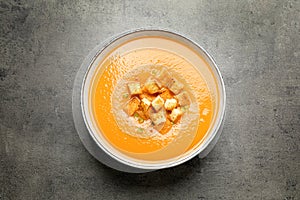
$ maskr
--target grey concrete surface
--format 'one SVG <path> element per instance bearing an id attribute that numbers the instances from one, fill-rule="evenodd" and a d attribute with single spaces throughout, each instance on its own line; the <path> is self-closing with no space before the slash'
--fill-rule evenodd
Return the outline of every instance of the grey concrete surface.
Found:
<path id="1" fill-rule="evenodd" d="M 171 199 L 272 199 L 293 200 L 300 199 L 300 65 L 300 4 L 299 0 L 271 1 L 240 1 L 236 0 L 212 1 L 207 0 L 193 1 L 148 1 L 144 0 L 122 1 L 63 1 L 59 0 L 43 1 L 0 1 L 0 199 Z M 83 147 L 75 130 L 72 119 L 71 101 L 72 87 L 76 72 L 84 58 L 93 47 L 108 37 L 126 30 L 140 27 L 154 27 L 169 28 L 186 35 L 200 44 L 212 54 L 220 67 L 227 89 L 227 116 L 223 133 L 214 150 L 204 160 L 196 158 L 180 166 L 147 174 L 126 174 L 107 168 L 95 160 Z"/>

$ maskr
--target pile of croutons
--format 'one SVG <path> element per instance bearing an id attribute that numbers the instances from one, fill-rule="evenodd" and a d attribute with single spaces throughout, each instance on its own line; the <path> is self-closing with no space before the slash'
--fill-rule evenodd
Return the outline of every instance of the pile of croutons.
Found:
<path id="1" fill-rule="evenodd" d="M 190 103 L 190 99 L 188 93 L 184 89 L 184 85 L 175 78 L 170 76 L 170 75 L 166 70 L 162 70 L 157 76 L 151 76 L 144 82 L 146 83 L 142 83 L 135 81 L 127 83 L 130 99 L 124 107 L 124 111 L 130 116 L 134 117 L 137 121 L 137 122 L 142 124 L 146 120 L 151 120 L 152 124 L 156 130 L 163 134 L 167 133 L 171 129 L 174 124 L 177 124 L 184 113 L 187 109 Z"/>

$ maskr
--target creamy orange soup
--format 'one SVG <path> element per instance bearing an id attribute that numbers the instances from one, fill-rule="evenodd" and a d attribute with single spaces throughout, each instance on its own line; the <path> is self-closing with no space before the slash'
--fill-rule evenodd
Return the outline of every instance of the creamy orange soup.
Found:
<path id="1" fill-rule="evenodd" d="M 92 95 L 92 102 L 93 114 L 99 128 L 104 136 L 111 145 L 122 153 L 132 157 L 148 160 L 163 159 L 171 158 L 179 155 L 191 149 L 200 143 L 209 129 L 213 114 L 213 103 L 211 95 L 207 85 L 204 79 L 194 66 L 193 66 L 186 60 L 179 55 L 165 50 L 154 48 L 142 48 L 106 59 L 105 62 L 99 64 L 104 70 L 98 72 L 94 81 L 96 86 Z M 188 86 L 192 92 L 194 100 L 197 106 L 197 118 L 196 122 L 188 126 L 177 129 L 178 134 L 167 134 L 163 137 L 159 139 L 152 137 L 139 137 L 134 133 L 130 134 L 120 127 L 116 114 L 113 113 L 114 106 L 112 97 L 118 83 L 131 71 L 142 66 L 163 66 L 181 77 Z"/>

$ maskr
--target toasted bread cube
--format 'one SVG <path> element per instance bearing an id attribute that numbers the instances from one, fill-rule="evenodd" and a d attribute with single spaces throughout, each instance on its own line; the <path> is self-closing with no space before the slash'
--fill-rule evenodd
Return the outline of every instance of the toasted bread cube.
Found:
<path id="1" fill-rule="evenodd" d="M 159 82 L 164 86 L 169 87 L 171 82 L 172 78 L 168 71 L 166 69 L 162 69 L 157 75 L 156 77 Z"/>
<path id="2" fill-rule="evenodd" d="M 141 104 L 140 104 L 143 110 L 143 111 L 147 111 L 151 105 L 151 100 L 150 102 L 147 98 L 143 98 L 141 101 Z"/>
<path id="3" fill-rule="evenodd" d="M 130 116 L 131 116 L 139 109 L 140 101 L 137 97 L 134 97 L 130 99 L 127 103 L 124 109 L 125 112 Z"/>
<path id="4" fill-rule="evenodd" d="M 147 111 L 145 114 L 145 112 L 141 110 L 138 110 L 133 114 L 136 115 L 144 120 L 145 120 L 149 119 L 149 115 L 147 113 L 146 115 Z"/>
<path id="5" fill-rule="evenodd" d="M 159 132 L 162 134 L 166 134 L 167 133 L 171 130 L 172 126 L 172 122 L 168 119 L 166 119 L 166 121 L 163 126 Z"/>
<path id="6" fill-rule="evenodd" d="M 160 93 L 162 93 L 166 91 L 168 89 L 166 87 L 162 87 L 159 92 Z"/>
<path id="7" fill-rule="evenodd" d="M 181 106 L 185 106 L 190 104 L 190 98 L 187 92 L 183 91 L 185 92 L 182 92 L 175 96 L 175 97 L 178 101 L 178 104 Z"/>
<path id="8" fill-rule="evenodd" d="M 169 116 L 171 121 L 175 123 L 179 120 L 182 115 L 182 112 L 180 108 L 175 108 L 175 110 L 174 108 Z"/>
<path id="9" fill-rule="evenodd" d="M 143 93 L 139 95 L 140 100 L 141 99 L 145 98 L 149 100 L 150 102 L 154 100 L 156 97 L 157 96 L 153 95 L 147 93 Z"/>
<path id="10" fill-rule="evenodd" d="M 130 95 L 134 95 L 141 94 L 142 92 L 141 86 L 139 82 L 130 82 L 129 84 L 128 82 L 128 87 Z"/>
<path id="11" fill-rule="evenodd" d="M 175 107 L 176 109 L 177 104 L 177 100 L 175 99 L 168 99 L 166 100 L 164 105 L 165 109 L 170 111 L 174 109 Z"/>
<path id="12" fill-rule="evenodd" d="M 159 96 L 157 96 L 152 102 L 152 106 L 156 112 L 160 110 L 164 105 L 164 100 Z"/>
<path id="13" fill-rule="evenodd" d="M 157 80 L 153 79 L 155 78 L 149 77 L 145 83 L 144 88 L 145 86 L 146 91 L 150 94 L 154 94 L 159 92 L 160 88 L 158 83 Z"/>
<path id="14" fill-rule="evenodd" d="M 177 94 L 183 89 L 184 85 L 177 80 L 178 79 L 172 78 L 171 84 L 169 88 L 174 94 Z"/>
<path id="15" fill-rule="evenodd" d="M 166 88 L 162 88 L 161 91 L 161 92 L 160 96 L 166 101 L 168 99 L 172 99 L 173 97 L 174 96 L 170 90 Z"/>
<path id="16" fill-rule="evenodd" d="M 166 110 L 162 109 L 158 112 L 155 112 L 154 108 L 153 110 L 152 108 L 149 112 L 149 116 L 156 129 L 161 129 L 163 125 L 166 121 L 167 120 L 166 117 L 165 111 Z"/>

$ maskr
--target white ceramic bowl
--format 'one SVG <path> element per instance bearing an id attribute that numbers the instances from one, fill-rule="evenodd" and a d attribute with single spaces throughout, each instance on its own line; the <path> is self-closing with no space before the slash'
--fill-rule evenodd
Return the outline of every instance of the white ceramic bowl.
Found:
<path id="1" fill-rule="evenodd" d="M 103 151 L 113 161 L 110 163 L 120 163 L 122 165 L 131 167 L 133 173 L 135 168 L 138 173 L 139 172 L 156 170 L 176 166 L 189 160 L 197 155 L 201 157 L 206 156 L 213 147 L 220 135 L 222 123 L 224 119 L 225 105 L 226 97 L 224 84 L 220 72 L 213 59 L 204 49 L 191 40 L 177 33 L 165 30 L 142 29 L 126 32 L 114 37 L 97 46 L 88 56 L 81 66 L 87 69 L 82 82 L 81 95 L 81 104 L 82 114 L 84 121 L 89 133 L 98 147 L 99 151 Z M 92 108 L 89 101 L 90 89 L 94 75 L 98 69 L 99 65 L 107 55 L 113 51 L 117 47 L 142 36 L 157 36 L 171 39 L 173 41 L 183 44 L 191 49 L 195 53 L 189 53 L 194 55 L 182 55 L 190 60 L 202 75 L 205 79 L 209 88 L 215 103 L 215 110 L 212 121 L 211 126 L 202 141 L 192 149 L 173 159 L 165 160 L 158 162 L 147 162 L 129 157 L 121 153 L 116 149 L 106 140 L 97 126 L 91 111 Z M 180 48 L 169 46 L 167 47 L 162 45 L 157 48 L 171 48 L 172 51 L 180 54 Z M 207 63 L 209 67 L 202 65 L 196 63 L 202 61 L 196 60 L 196 54 L 202 58 Z M 150 44 L 144 44 L 142 43 L 140 47 L 145 48 L 154 46 Z M 108 164 L 111 162 L 105 162 L 105 164 L 115 169 L 114 164 Z M 134 44 L 132 48 L 138 48 Z M 118 170 L 122 170 L 122 167 L 118 167 Z"/>

